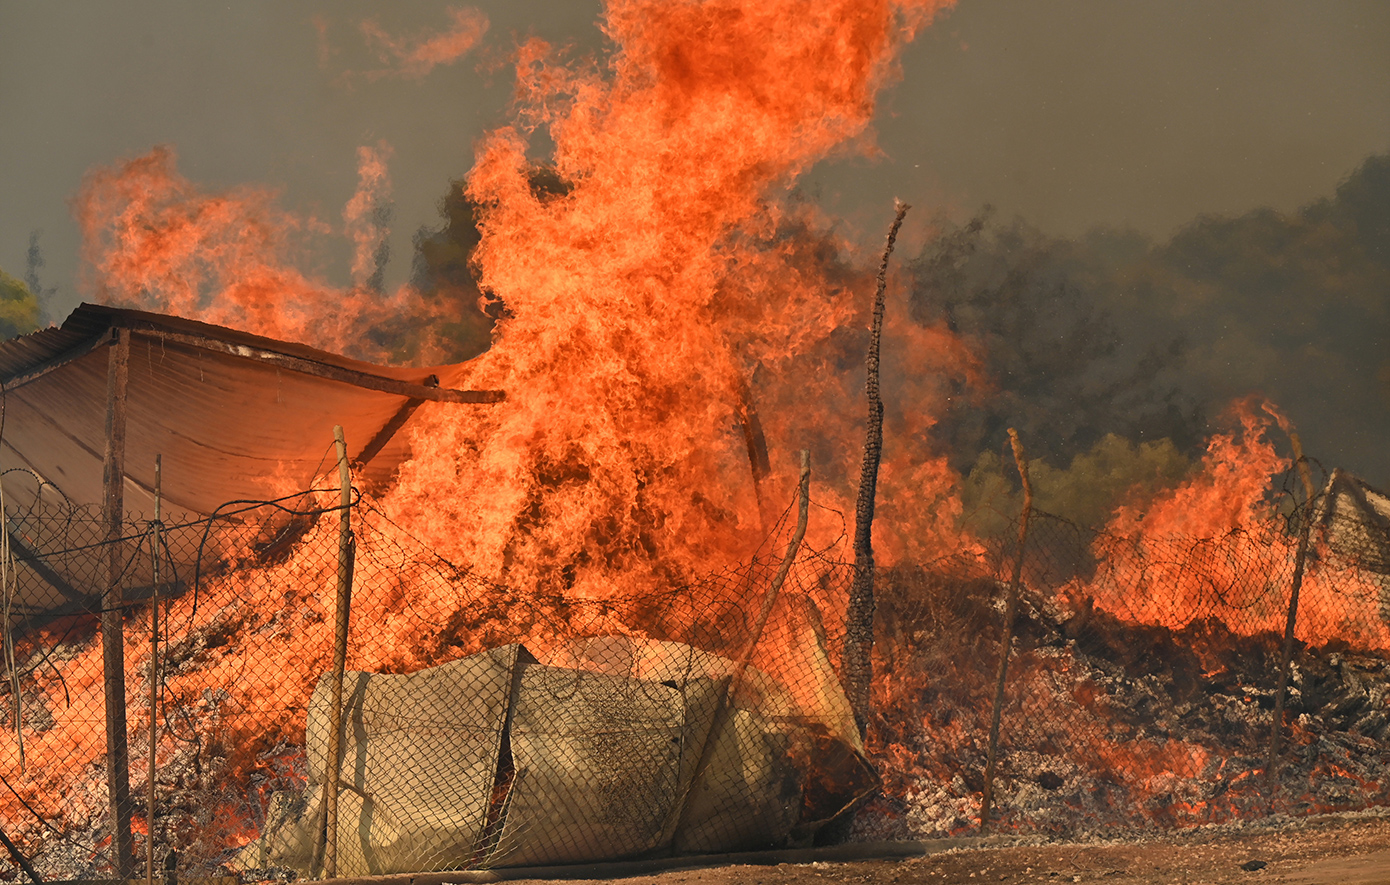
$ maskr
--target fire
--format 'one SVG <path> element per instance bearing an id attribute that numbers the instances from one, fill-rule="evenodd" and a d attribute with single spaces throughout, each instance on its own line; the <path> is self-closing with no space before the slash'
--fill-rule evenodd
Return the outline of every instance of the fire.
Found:
<path id="1" fill-rule="evenodd" d="M 790 197 L 798 175 L 840 149 L 866 150 L 876 93 L 893 78 L 896 53 L 947 1 L 611 0 L 602 23 L 614 49 L 604 60 L 572 62 L 538 39 L 517 48 L 516 120 L 481 141 L 466 189 L 481 211 L 476 265 L 485 297 L 505 304 L 492 348 L 442 384 L 508 391 L 507 403 L 489 410 L 431 403 L 416 414 L 410 459 L 378 502 L 384 552 L 397 530 L 537 604 L 553 595 L 601 601 L 674 586 L 751 558 L 791 497 L 795 451 L 812 451 L 816 508 L 806 543 L 825 551 L 848 535 L 863 439 L 862 376 L 842 367 L 861 365 L 871 286 L 865 272 L 834 257 L 853 252 L 815 211 Z M 338 290 L 293 268 L 297 241 L 328 226 L 280 212 L 264 189 L 205 194 L 177 174 L 169 148 L 90 175 L 77 204 L 98 297 L 380 359 L 368 331 L 403 315 L 431 320 L 430 309 L 408 288 L 382 293 L 378 274 L 390 151 L 386 145 L 359 150 L 359 190 L 345 210 L 343 232 L 355 244 L 351 288 Z M 1257 613 L 1226 625 L 1253 633 L 1281 630 L 1292 536 L 1267 532 L 1270 480 L 1290 466 L 1272 442 L 1275 413 L 1250 400 L 1235 407 L 1235 430 L 1212 437 L 1199 469 L 1174 490 L 1120 507 L 1092 551 L 1101 566 L 1041 592 L 1053 600 L 1089 601 L 1120 620 L 1180 631 L 1213 614 L 1212 587 L 1230 609 Z M 228 698 L 203 701 L 254 714 L 219 727 L 249 749 L 233 763 L 248 771 L 303 724 L 267 729 L 285 707 L 302 708 L 327 661 L 332 584 L 308 555 L 218 578 L 196 612 L 188 597 L 170 603 L 169 619 L 192 635 L 220 630 L 285 640 L 258 644 L 256 668 L 235 645 L 185 650 L 198 667 L 170 673 L 167 691 L 180 704 L 196 706 L 206 684 L 235 686 Z M 928 562 L 948 551 L 982 562 L 987 545 L 960 532 L 959 480 L 927 437 L 952 380 L 983 383 L 971 346 L 946 330 L 909 322 L 903 291 L 891 291 L 885 373 L 890 411 L 874 543 L 882 566 Z M 906 626 L 879 649 L 877 747 L 897 796 L 931 779 L 963 815 L 978 787 L 962 780 L 987 715 L 964 664 L 982 653 L 977 637 L 922 652 L 923 638 L 944 620 Z M 358 553 L 358 581 L 395 590 L 359 599 L 351 668 L 403 672 L 460 651 L 416 630 L 486 602 L 457 583 L 431 582 L 397 566 L 367 538 Z M 1134 772 L 1170 819 L 1188 822 L 1238 813 L 1235 805 L 1180 794 L 1174 779 L 1201 780 L 1227 763 L 1194 742 L 1098 737 L 1093 767 Z M 1072 671 L 1072 653 L 1014 671 L 1019 682 L 1062 674 L 1078 726 L 1109 716 L 1107 690 Z M 481 41 L 487 20 L 465 9 L 449 41 L 411 45 L 377 36 L 405 70 L 444 62 Z M 1299 637 L 1322 640 L 1354 628 L 1374 647 L 1390 647 L 1383 622 L 1356 623 L 1312 601 L 1301 616 Z M 73 720 L 29 744 L 31 760 L 79 741 L 92 759 L 101 754 L 101 730 Z M 65 690 L 100 697 L 100 653 L 93 646 L 70 663 Z M 978 565 L 958 581 L 990 624 L 993 573 Z M 1105 568 L 1118 538 L 1145 569 L 1141 587 Z M 1175 558 L 1164 545 L 1175 536 L 1216 539 L 1214 556 Z M 504 638 L 546 648 L 545 628 L 529 621 Z M 771 472 L 759 468 L 753 422 L 765 437 Z M 774 621 L 770 641 L 795 644 L 796 631 Z M 1309 574 L 1310 583 L 1361 580 L 1327 570 Z M 811 599 L 830 623 L 844 600 Z M 555 149 L 539 166 L 534 158 L 542 129 Z M 237 820 L 233 841 L 248 839 L 255 822 Z M 305 551 L 324 541 L 322 524 L 304 540 Z M 971 824 L 957 817 L 942 826 L 959 833 Z"/>
<path id="2" fill-rule="evenodd" d="M 1291 463 L 1277 454 L 1268 436 L 1271 419 L 1257 411 L 1257 402 L 1249 400 L 1234 405 L 1233 414 L 1239 430 L 1213 436 L 1196 473 L 1177 487 L 1159 495 L 1143 509 L 1133 505 L 1121 506 L 1098 541 L 1100 561 L 1128 566 L 1122 577 L 1103 567 L 1096 580 L 1079 580 L 1062 592 L 1073 597 L 1090 596 L 1120 617 L 1177 629 L 1225 604 L 1229 614 L 1252 607 L 1268 596 L 1269 583 L 1292 553 L 1287 538 L 1271 536 L 1268 527 L 1271 506 L 1267 496 L 1273 478 Z M 1170 548 L 1176 539 L 1220 539 L 1213 555 L 1188 555 Z M 1253 629 L 1274 629 L 1283 623 L 1277 604 L 1265 606 L 1256 624 L 1244 616 L 1239 620 Z M 1121 539 L 1127 559 L 1108 548 L 1113 539 Z M 1143 581 L 1137 589 L 1129 572 L 1143 567 Z"/>
<path id="3" fill-rule="evenodd" d="M 360 30 L 370 45 L 376 46 L 382 61 L 395 64 L 397 73 L 405 77 L 422 78 L 438 65 L 452 63 L 473 49 L 482 39 L 488 30 L 489 22 L 485 14 L 475 8 L 455 7 L 447 10 L 452 22 L 452 27 L 441 33 L 425 36 L 413 41 L 405 38 L 393 37 L 373 18 L 360 23 Z"/>
<path id="4" fill-rule="evenodd" d="M 88 283 L 95 301 L 169 313 L 282 339 L 300 341 L 370 359 L 384 360 L 390 355 L 363 333 L 403 315 L 427 316 L 418 296 L 406 287 L 386 298 L 365 282 L 383 234 L 371 211 L 387 189 L 385 146 L 360 150 L 359 189 L 345 211 L 348 235 L 357 246 L 353 272 L 361 284 L 341 291 L 293 267 L 311 239 L 331 230 L 321 220 L 297 218 L 275 206 L 273 191 L 249 186 L 215 194 L 204 193 L 177 172 L 174 150 L 161 146 L 114 167 L 90 170 L 73 207 L 83 235 Z"/>
<path id="5" fill-rule="evenodd" d="M 483 284 L 510 309 L 494 348 L 470 366 L 459 384 L 504 386 L 515 404 L 483 419 L 435 411 L 415 435 L 415 453 L 386 506 L 451 555 L 505 576 L 506 583 L 601 595 L 622 587 L 657 586 L 680 574 L 747 555 L 763 527 L 738 425 L 741 391 L 752 385 L 774 460 L 767 496 L 788 501 L 793 452 L 826 439 L 855 440 L 856 399 L 824 372 L 835 331 L 866 323 L 863 293 L 802 263 L 782 232 L 793 218 L 782 200 L 798 173 L 868 127 L 875 92 L 891 74 L 894 51 L 939 4 L 782 4 L 618 2 L 607 9 L 606 31 L 618 47 L 606 69 L 563 66 L 539 40 L 521 47 L 517 68 L 520 124 L 494 131 L 480 146 L 468 193 L 484 207 L 477 258 Z M 853 444 L 816 453 L 818 499 L 844 507 L 856 456 Z M 566 186 L 562 195 L 537 195 L 532 187 L 527 133 L 544 126 L 555 143 L 552 168 Z M 906 454 L 894 479 L 931 484 L 922 497 L 945 493 L 938 462 L 921 450 Z M 923 339 L 919 359 L 942 369 L 960 350 Z M 761 405 L 795 400 L 802 413 L 794 417 Z M 843 530 L 837 523 L 818 527 L 821 544 Z"/>
<path id="6" fill-rule="evenodd" d="M 606 598 L 671 586 L 750 557 L 791 495 L 795 451 L 812 449 L 818 512 L 807 541 L 822 549 L 845 535 L 862 435 L 861 381 L 834 367 L 860 361 L 869 308 L 865 273 L 823 256 L 847 251 L 810 208 L 788 199 L 797 175 L 849 142 L 863 151 L 877 91 L 893 78 L 896 51 L 946 3 L 936 0 L 864 3 L 618 2 L 607 5 L 604 27 L 616 48 L 605 62 L 570 64 L 534 39 L 517 49 L 517 121 L 483 140 L 466 187 L 483 212 L 476 261 L 484 290 L 507 305 L 492 349 L 444 385 L 502 387 L 510 396 L 501 409 L 422 408 L 410 460 L 378 506 L 391 520 L 444 555 L 525 594 Z M 385 356 L 367 332 L 400 315 L 431 318 L 408 287 L 387 295 L 372 283 L 383 232 L 374 211 L 389 191 L 388 146 L 359 151 L 359 186 L 340 229 L 354 244 L 353 287 L 339 290 L 294 267 L 304 240 L 331 232 L 325 223 L 283 213 L 265 188 L 206 193 L 178 174 L 169 148 L 90 174 L 76 203 L 97 299 L 182 315 L 372 358 Z M 226 745 L 255 748 L 228 762 L 247 772 L 270 741 L 295 738 L 293 724 L 267 729 L 284 706 L 300 706 L 328 660 L 326 617 L 331 586 L 307 555 L 214 581 L 194 611 L 192 599 L 171 601 L 168 619 L 190 636 L 223 633 L 287 639 L 256 644 L 279 657 L 250 666 L 238 645 L 170 650 L 188 658 L 165 679 L 170 702 L 201 711 L 200 726 Z M 900 290 L 891 329 L 901 415 L 882 481 L 885 515 L 914 512 L 914 520 L 880 520 L 884 562 L 955 534 L 954 478 L 924 439 L 943 393 L 938 378 L 977 371 L 968 351 L 947 332 L 908 324 Z M 403 574 L 391 578 L 409 592 L 410 618 L 401 614 L 401 594 L 360 599 L 354 617 L 374 628 L 360 633 L 350 667 L 404 671 L 428 665 L 441 649 L 421 646 L 415 627 L 423 615 L 440 624 L 474 602 L 456 586 L 416 586 Z M 556 149 L 545 165 L 562 184 L 555 192 L 537 193 L 529 138 L 545 127 Z M 772 464 L 770 476 L 755 475 L 748 428 L 760 418 Z M 73 666 L 89 677 L 80 685 L 99 694 L 100 653 L 92 645 Z M 100 732 L 74 724 L 50 731 L 52 745 L 89 734 L 92 758 L 100 753 Z M 364 585 L 383 579 L 360 549 L 357 576 Z M 419 53 L 382 41 L 405 65 Z M 226 697 L 205 696 L 208 683 L 230 686 Z M 831 620 L 838 600 L 819 600 Z M 545 636 L 511 636 L 539 647 Z"/>
<path id="7" fill-rule="evenodd" d="M 1290 460 L 1277 454 L 1269 434 L 1276 415 L 1269 404 L 1250 399 L 1233 404 L 1232 411 L 1238 430 L 1214 435 L 1207 444 L 1207 451 L 1196 474 L 1176 488 L 1160 495 L 1144 509 L 1131 505 L 1121 507 L 1106 529 L 1108 533 L 1124 537 L 1181 537 L 1212 538 L 1234 530 L 1254 527 L 1267 517 L 1267 498 L 1273 478 L 1290 467 Z"/>
<path id="8" fill-rule="evenodd" d="M 1276 427 L 1288 431 L 1289 423 L 1271 404 L 1249 398 L 1233 404 L 1231 415 L 1238 429 L 1213 436 L 1197 472 L 1175 488 L 1157 495 L 1147 506 L 1121 506 L 1095 545 L 1094 555 L 1101 564 L 1094 576 L 1077 578 L 1059 591 L 1070 599 L 1089 598 L 1121 618 L 1180 630 L 1200 618 L 1217 617 L 1244 634 L 1283 633 L 1298 544 L 1297 533 L 1283 528 L 1275 518 L 1273 492 L 1279 478 L 1293 463 L 1276 452 L 1271 436 Z M 1371 606 L 1346 604 L 1351 598 L 1376 599 L 1381 594 L 1370 575 L 1321 552 L 1314 537 L 1313 566 L 1306 569 L 1295 636 L 1314 645 L 1339 640 L 1371 648 L 1390 648 L 1390 628 Z"/>
<path id="9" fill-rule="evenodd" d="M 817 499 L 840 514 L 850 509 L 860 436 L 859 382 L 829 367 L 845 357 L 844 332 L 868 325 L 863 273 L 804 260 L 817 246 L 822 221 L 786 199 L 799 172 L 868 132 L 876 92 L 893 77 L 896 51 L 945 4 L 920 2 L 801 4 L 615 2 L 608 6 L 604 27 L 617 48 L 605 65 L 565 64 L 539 40 L 517 50 L 517 122 L 487 136 L 468 180 L 469 195 L 484 206 L 477 260 L 485 290 L 508 306 L 492 350 L 448 383 L 507 388 L 509 406 L 483 417 L 468 409 L 434 409 L 422 415 L 411 461 L 383 506 L 443 552 L 512 584 L 596 595 L 655 585 L 748 556 L 772 516 L 757 503 L 789 501 L 795 451 L 815 452 Z M 363 333 L 396 314 L 425 312 L 408 288 L 384 297 L 365 284 L 381 234 L 367 216 L 386 188 L 385 150 L 362 149 L 361 186 L 345 214 L 356 249 L 353 290 L 337 291 L 290 268 L 292 234 L 322 228 L 278 212 L 264 190 L 205 195 L 176 174 L 167 148 L 90 177 L 77 204 L 100 297 L 373 356 Z M 897 440 L 908 440 L 884 468 L 880 560 L 914 554 L 955 533 L 954 477 L 926 443 L 944 374 L 969 375 L 975 366 L 965 347 L 944 331 L 896 322 L 903 386 Z M 548 165 L 564 184 L 560 195 L 534 193 L 528 135 L 543 126 L 556 146 Z M 757 485 L 741 429 L 751 407 L 762 420 L 774 471 Z M 843 519 L 832 515 L 812 526 L 811 541 L 823 545 L 843 535 Z M 891 518 L 895 511 L 934 514 L 910 527 Z"/>

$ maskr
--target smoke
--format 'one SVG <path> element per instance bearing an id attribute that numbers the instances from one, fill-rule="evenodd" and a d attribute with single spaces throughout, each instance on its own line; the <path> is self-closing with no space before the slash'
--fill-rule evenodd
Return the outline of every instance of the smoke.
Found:
<path id="1" fill-rule="evenodd" d="M 1328 196 L 1287 214 L 1263 208 L 1236 216 L 1201 216 L 1158 244 L 1134 232 L 1100 229 L 1078 239 L 1049 237 L 1020 219 L 1002 225 L 987 211 L 964 225 L 944 227 L 913 262 L 912 308 L 918 321 L 943 322 L 975 346 L 990 384 L 961 390 L 933 431 L 957 469 L 969 475 L 966 510 L 988 510 L 1012 481 L 1000 461 L 1007 426 L 1019 427 L 1032 452 L 1047 462 L 1043 484 L 1063 513 L 1086 523 L 1126 500 L 1128 477 L 1176 476 L 1183 464 L 1194 462 L 1231 400 L 1258 393 L 1277 403 L 1297 427 L 1311 456 L 1361 474 L 1376 485 L 1390 484 L 1390 458 L 1383 445 L 1390 428 L 1390 189 L 1390 153 L 1368 157 Z"/>
<path id="2" fill-rule="evenodd" d="M 1203 217 L 1194 221 L 1133 266 L 1130 294 L 1120 293 L 1111 310 L 1132 312 L 1131 329 L 1151 335 L 1183 335 L 1188 345 L 1182 367 L 1182 385 L 1211 403 L 1258 391 L 1279 404 L 1298 428 L 1310 455 L 1359 473 L 1379 487 L 1390 483 L 1390 460 L 1383 443 L 1390 431 L 1390 231 L 1390 154 L 1370 156 L 1341 183 L 1334 194 L 1288 214 L 1262 209 L 1234 217 Z"/>
<path id="3" fill-rule="evenodd" d="M 1129 340 L 1108 299 L 1135 250 L 1135 243 L 1117 235 L 1103 235 L 1084 243 L 1048 237 L 1020 220 L 998 226 L 988 209 L 962 227 L 946 227 L 911 263 L 913 317 L 921 323 L 944 323 L 980 354 L 988 384 L 961 388 L 935 431 L 957 468 L 966 473 L 981 453 L 1003 450 L 1008 426 L 1017 428 L 1034 454 L 1062 464 L 1090 450 L 1109 433 L 1137 441 L 1170 438 L 1180 450 L 1193 451 L 1203 440 L 1202 403 L 1183 390 L 1174 369 L 1182 360 L 1183 336 Z"/>
<path id="4" fill-rule="evenodd" d="M 42 324 L 47 322 L 49 318 L 48 304 L 57 291 L 57 287 L 44 287 L 40 279 L 39 272 L 46 264 L 39 241 L 43 231 L 35 229 L 30 232 L 28 248 L 26 252 L 25 275 L 24 279 L 29 290 L 37 300 L 39 307 L 38 323 Z"/>

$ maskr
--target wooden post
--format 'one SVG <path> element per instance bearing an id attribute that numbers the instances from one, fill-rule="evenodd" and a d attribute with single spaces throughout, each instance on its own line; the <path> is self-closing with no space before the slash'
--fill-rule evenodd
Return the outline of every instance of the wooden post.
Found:
<path id="1" fill-rule="evenodd" d="M 1273 714 L 1273 720 L 1266 774 L 1271 809 L 1277 789 L 1276 777 L 1278 757 L 1280 751 L 1286 691 L 1295 639 L 1296 621 L 1301 586 L 1303 579 L 1312 526 L 1314 494 L 1310 470 L 1296 430 L 1288 430 L 1304 490 L 1306 514 L 1300 532 L 1286 618 L 1285 632 Z"/>
<path id="2" fill-rule="evenodd" d="M 800 550 L 808 523 L 809 507 L 810 463 L 808 450 L 800 452 L 801 466 L 798 494 L 798 523 L 780 565 L 772 580 L 741 656 L 727 676 L 721 678 L 711 725 L 688 779 L 680 786 L 680 799 L 663 832 L 661 844 L 673 839 L 683 827 L 688 816 L 691 795 L 707 769 L 719 734 L 727 726 L 730 709 L 776 601 Z"/>
<path id="3" fill-rule="evenodd" d="M 104 463 L 103 519 L 106 531 L 107 585 L 102 599 L 101 614 L 107 743 L 107 774 L 111 815 L 112 847 L 117 878 L 130 879 L 134 872 L 134 851 L 130 818 L 130 795 L 123 631 L 124 600 L 121 584 L 123 566 L 122 545 L 124 507 L 123 489 L 130 331 L 124 328 L 114 329 L 108 364 L 108 387 Z"/>
<path id="4" fill-rule="evenodd" d="M 23 703 L 21 682 L 16 660 L 12 611 L 17 577 L 9 530 L 0 534 L 0 595 L 4 596 L 0 604 L 0 627 L 3 631 L 3 657 L 8 676 L 11 699 L 10 709 L 20 772 L 26 771 L 26 755 L 23 728 Z M 4 487 L 0 482 L 0 514 L 7 514 Z"/>
<path id="5" fill-rule="evenodd" d="M 742 432 L 749 461 L 761 527 L 765 533 L 777 522 L 776 515 L 768 512 L 768 504 L 764 496 L 763 484 L 771 471 L 766 440 L 749 385 L 740 378 L 738 389 L 737 415 Z"/>
<path id="6" fill-rule="evenodd" d="M 804 450 L 800 454 L 800 476 L 798 488 L 798 523 L 778 570 L 773 577 L 769 590 L 765 596 L 747 644 L 732 674 L 730 692 L 736 691 L 750 662 L 777 599 L 798 553 L 806 531 L 809 514 L 810 460 L 808 451 Z"/>
<path id="7" fill-rule="evenodd" d="M 866 437 L 856 509 L 854 545 L 855 562 L 847 609 L 843 661 L 849 697 L 862 738 L 866 732 L 871 698 L 874 603 L 874 562 L 871 542 L 877 479 L 882 450 L 883 407 L 879 382 L 880 347 L 885 304 L 886 278 L 889 259 L 900 227 L 909 205 L 896 200 L 896 214 L 887 237 L 877 278 L 867 365 L 866 393 L 869 407 Z"/>
<path id="8" fill-rule="evenodd" d="M 157 740 L 157 710 L 159 679 L 158 639 L 159 621 L 159 596 L 161 533 L 162 457 L 157 454 L 155 458 L 154 477 L 154 519 L 151 526 L 152 544 L 152 588 L 150 622 L 151 634 L 150 645 L 149 692 L 149 739 L 147 792 L 146 875 L 147 885 L 153 885 L 154 875 L 155 793 Z"/>
<path id="9" fill-rule="evenodd" d="M 350 618 L 353 565 L 355 547 L 350 524 L 351 481 L 345 437 L 342 426 L 335 426 L 334 431 L 338 460 L 340 483 L 340 523 L 334 651 L 332 669 L 332 691 L 329 740 L 324 788 L 325 822 L 324 848 L 322 874 L 324 878 L 335 878 L 339 781 L 341 760 L 342 700 L 346 650 Z"/>
<path id="10" fill-rule="evenodd" d="M 1010 584 L 1007 593 L 1001 650 L 993 702 L 980 815 L 980 833 L 986 832 L 993 799 L 993 789 L 997 760 L 997 752 L 1011 643 L 1032 504 L 1032 493 L 1027 466 L 1026 453 L 1015 429 L 1009 428 L 1008 432 L 1017 468 L 1020 474 L 1024 493 L 1024 502 L 1021 510 L 1016 552 Z"/>

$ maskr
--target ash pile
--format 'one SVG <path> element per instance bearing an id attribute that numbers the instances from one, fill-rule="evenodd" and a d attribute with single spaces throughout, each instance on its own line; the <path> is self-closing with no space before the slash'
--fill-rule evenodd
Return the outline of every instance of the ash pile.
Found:
<path id="1" fill-rule="evenodd" d="M 1080 837 L 1257 819 L 1275 813 L 1301 815 L 1390 805 L 1390 654 L 1378 553 L 1386 535 L 1339 526 L 1323 510 L 1311 543 L 1301 611 L 1305 618 L 1289 662 L 1281 737 L 1271 771 L 1270 756 L 1280 672 L 1294 537 L 1289 531 L 1224 538 L 1134 553 L 1060 521 L 1044 519 L 1017 610 L 1002 710 L 992 828 L 996 831 Z M 881 696 L 870 734 L 871 754 L 885 774 L 884 792 L 855 824 L 863 838 L 929 838 L 977 832 L 1007 587 L 998 580 L 1000 553 L 993 568 L 962 559 L 888 573 L 880 597 Z M 1144 595 L 1148 579 L 1196 575 L 1186 609 L 1155 617 L 1151 605 L 1116 606 L 1114 588 Z M 1127 585 L 1114 579 L 1130 566 L 1135 569 Z"/>

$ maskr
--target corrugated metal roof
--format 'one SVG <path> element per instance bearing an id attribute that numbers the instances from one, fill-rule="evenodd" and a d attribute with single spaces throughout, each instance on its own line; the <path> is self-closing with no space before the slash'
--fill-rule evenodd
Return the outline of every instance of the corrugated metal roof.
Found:
<path id="1" fill-rule="evenodd" d="M 401 442 L 415 407 L 476 409 L 481 406 L 445 404 L 497 402 L 501 394 L 440 389 L 436 378 L 458 376 L 459 367 L 382 367 L 304 346 L 198 322 L 144 312 L 83 304 L 59 326 L 0 343 L 0 372 L 5 416 L 0 447 L 0 467 L 24 469 L 5 477 L 5 495 L 14 506 L 24 507 L 37 493 L 29 473 L 51 484 L 76 506 L 99 506 L 102 499 L 108 367 L 114 328 L 130 329 L 124 496 L 127 511 L 152 513 L 155 455 L 161 455 L 163 509 L 169 520 L 209 514 L 227 501 L 269 499 L 305 490 L 332 462 L 333 425 L 343 425 L 353 458 L 369 461 L 358 479 L 379 482 L 389 477 L 408 452 Z"/>
<path id="2" fill-rule="evenodd" d="M 424 385 L 429 379 L 451 374 L 456 367 L 387 367 L 364 362 L 296 343 L 276 340 L 225 327 L 149 312 L 83 303 L 66 318 L 61 326 L 44 329 L 0 343 L 0 382 L 9 387 L 45 364 L 100 340 L 111 328 L 122 327 L 159 337 L 175 336 L 185 339 L 195 338 L 223 344 L 225 350 L 245 348 L 247 357 L 258 351 L 342 371 Z"/>

